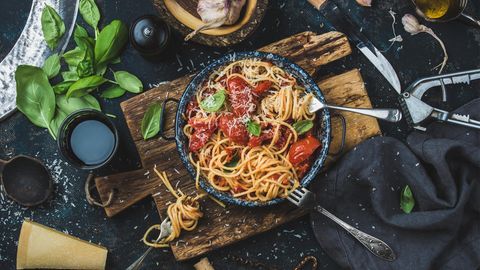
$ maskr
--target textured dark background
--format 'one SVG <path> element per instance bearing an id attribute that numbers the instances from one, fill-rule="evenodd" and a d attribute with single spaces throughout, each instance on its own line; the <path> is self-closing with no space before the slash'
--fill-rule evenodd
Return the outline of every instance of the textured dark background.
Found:
<path id="1" fill-rule="evenodd" d="M 22 220 L 28 218 L 81 238 L 104 245 L 109 248 L 108 269 L 124 269 L 145 250 L 145 246 L 139 241 L 147 228 L 159 220 L 154 204 L 147 199 L 112 219 L 106 218 L 103 210 L 89 206 L 84 199 L 83 185 L 87 172 L 74 169 L 60 159 L 55 143 L 46 130 L 34 126 L 19 112 L 0 123 L 0 158 L 7 159 L 18 154 L 37 156 L 47 164 L 55 178 L 55 190 L 53 198 L 47 203 L 34 209 L 23 208 L 0 195 L 0 269 L 14 269 L 18 236 Z M 176 56 L 161 62 L 149 62 L 128 46 L 122 57 L 122 62 L 115 69 L 125 69 L 139 76 L 147 89 L 153 84 L 178 77 L 198 70 L 211 60 L 228 51 L 250 50 L 296 33 L 307 30 L 326 33 L 330 28 L 324 19 L 304 0 L 271 0 L 266 16 L 256 32 L 244 42 L 236 46 L 224 49 L 212 48 L 195 44 L 178 42 Z M 369 9 L 357 6 L 353 0 L 338 0 L 339 4 L 344 7 L 378 48 L 386 51 L 385 55 L 396 69 L 404 87 L 412 83 L 415 79 L 434 74 L 431 68 L 442 61 L 441 48 L 426 34 L 411 36 L 403 31 L 400 21 L 402 14 L 413 12 L 413 6 L 409 0 L 374 1 L 374 7 Z M 282 269 L 291 269 L 305 255 L 314 255 L 319 259 L 320 269 L 337 269 L 336 264 L 324 253 L 314 237 L 307 216 L 276 229 L 207 255 L 217 269 L 243 269 L 225 259 L 228 254 L 257 260 Z M 455 22 L 441 24 L 428 24 L 445 42 L 451 57 L 445 71 L 450 72 L 480 67 L 480 30 Z M 355 50 L 353 54 L 345 59 L 322 68 L 316 76 L 328 76 L 356 67 L 360 68 L 374 106 L 398 107 L 396 93 L 359 52 Z M 20 34 L 29 11 L 31 0 L 0 1 L 0 57 L 4 57 Z M 114 121 L 119 128 L 122 144 L 122 150 L 117 160 L 97 174 L 106 174 L 138 168 L 140 164 L 118 104 L 131 96 L 127 95 L 121 99 L 100 101 L 104 112 L 116 115 Z M 103 16 L 103 23 L 119 18 L 129 24 L 140 15 L 157 13 L 150 0 L 110 0 L 97 0 Z M 470 87 L 459 87 L 449 88 L 449 103 L 440 105 L 438 92 L 430 95 L 431 100 L 446 109 L 452 109 L 480 95 L 479 83 L 475 83 Z M 177 263 L 169 251 L 165 249 L 152 252 L 146 261 L 144 269 L 191 269 L 192 262 Z M 382 123 L 382 129 L 385 135 L 404 138 L 408 132 L 405 124 L 395 125 Z M 403 42 L 394 44 L 391 48 L 388 40 L 393 37 L 389 9 L 397 13 L 395 29 L 403 36 Z M 480 17 L 480 4 L 475 0 L 467 7 L 469 12 Z"/>

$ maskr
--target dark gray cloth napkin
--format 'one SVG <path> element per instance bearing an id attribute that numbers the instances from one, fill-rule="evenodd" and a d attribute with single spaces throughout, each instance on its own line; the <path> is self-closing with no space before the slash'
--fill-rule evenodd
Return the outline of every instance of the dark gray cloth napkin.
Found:
<path id="1" fill-rule="evenodd" d="M 473 129 L 442 123 L 431 123 L 426 132 L 412 132 L 407 139 L 407 145 L 396 139 L 387 137 L 377 137 L 364 142 L 348 153 L 331 169 L 324 175 L 318 178 L 310 188 L 316 193 L 318 203 L 348 223 L 388 243 L 396 251 L 397 259 L 393 262 L 384 261 L 371 254 L 357 241 L 345 231 L 322 215 L 315 213 L 311 215 L 312 226 L 317 239 L 325 251 L 343 267 L 353 269 L 478 269 L 480 265 L 480 131 Z M 400 196 L 402 188 L 407 184 L 411 187 L 416 203 L 412 213 L 406 215 L 400 208 Z M 457 112 L 471 114 L 472 118 L 480 119 L 480 98 L 462 107 Z"/>

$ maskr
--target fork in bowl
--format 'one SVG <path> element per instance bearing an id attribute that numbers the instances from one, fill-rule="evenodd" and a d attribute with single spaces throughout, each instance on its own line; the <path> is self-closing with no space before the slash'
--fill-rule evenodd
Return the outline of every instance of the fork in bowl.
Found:
<path id="1" fill-rule="evenodd" d="M 393 261 L 397 258 L 394 252 L 386 243 L 379 239 L 359 230 L 343 221 L 331 213 L 321 206 L 317 204 L 316 205 L 315 194 L 300 185 L 298 188 L 294 190 L 288 195 L 287 199 L 296 206 L 300 208 L 304 208 L 308 210 L 314 210 L 324 215 L 336 223 L 348 232 L 372 253 L 378 257 L 388 261 Z"/>

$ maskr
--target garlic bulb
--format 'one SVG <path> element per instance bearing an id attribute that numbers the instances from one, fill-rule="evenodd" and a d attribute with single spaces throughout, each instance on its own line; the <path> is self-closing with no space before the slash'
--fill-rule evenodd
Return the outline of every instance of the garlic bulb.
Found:
<path id="1" fill-rule="evenodd" d="M 405 14 L 402 19 L 402 23 L 406 32 L 410 33 L 411 35 L 415 35 L 421 33 L 426 33 L 430 35 L 436 39 L 439 43 L 444 53 L 444 57 L 442 63 L 441 63 L 432 69 L 434 69 L 440 67 L 439 71 L 439 75 L 443 70 L 448 60 L 448 56 L 446 48 L 442 40 L 435 34 L 431 28 L 427 27 L 424 25 L 420 24 L 416 17 L 410 14 Z"/>
<path id="2" fill-rule="evenodd" d="M 359 5 L 367 7 L 371 7 L 371 5 L 372 1 L 370 0 L 356 0 L 356 1 Z"/>
<path id="3" fill-rule="evenodd" d="M 235 23 L 239 18 L 242 9 L 246 2 L 246 0 L 199 0 L 197 7 L 197 13 L 199 14 L 204 25 L 196 29 L 191 33 L 185 37 L 185 42 L 201 31 L 219 27 L 223 25 L 231 25 Z"/>

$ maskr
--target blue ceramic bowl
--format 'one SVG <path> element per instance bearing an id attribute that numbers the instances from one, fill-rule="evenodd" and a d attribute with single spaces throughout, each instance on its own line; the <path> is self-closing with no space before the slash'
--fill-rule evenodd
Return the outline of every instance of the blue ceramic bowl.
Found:
<path id="1" fill-rule="evenodd" d="M 266 60 L 280 67 L 295 77 L 298 83 L 306 88 L 306 92 L 311 92 L 320 100 L 325 102 L 324 97 L 320 89 L 307 72 L 297 65 L 286 58 L 273 54 L 254 51 L 249 52 L 240 52 L 228 54 L 214 61 L 205 68 L 197 75 L 191 81 L 180 99 L 176 115 L 175 132 L 175 137 L 177 148 L 183 163 L 193 178 L 196 176 L 196 167 L 188 160 L 188 139 L 182 131 L 187 121 L 183 118 L 183 114 L 186 110 L 187 105 L 201 84 L 213 72 L 218 69 L 235 61 L 251 58 Z M 324 110 L 317 112 L 317 119 L 320 127 L 316 134 L 317 138 L 322 142 L 322 149 L 316 152 L 316 158 L 310 169 L 307 173 L 301 180 L 301 185 L 306 186 L 313 180 L 322 167 L 326 159 L 331 139 L 331 128 L 330 115 L 328 110 Z M 267 202 L 250 201 L 239 198 L 234 198 L 230 193 L 218 191 L 214 188 L 202 177 L 200 177 L 200 186 L 211 195 L 223 202 L 240 206 L 257 207 L 278 204 L 286 199 L 280 198 L 274 199 Z"/>

